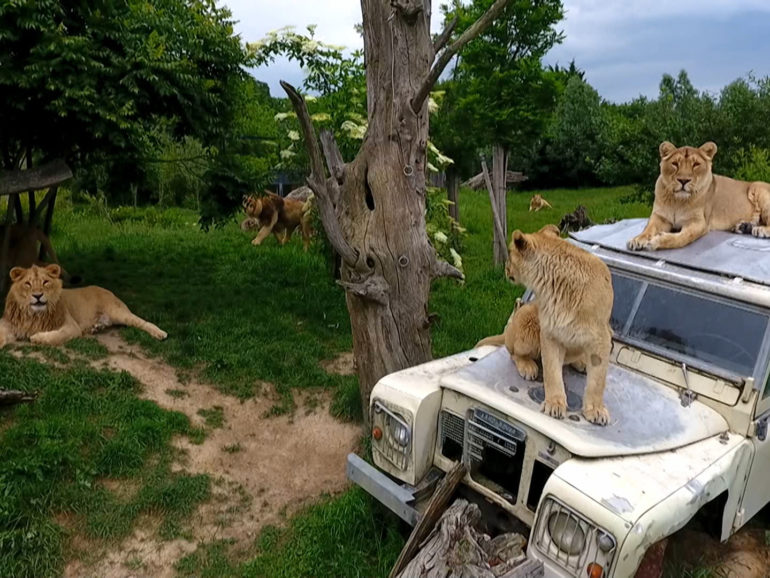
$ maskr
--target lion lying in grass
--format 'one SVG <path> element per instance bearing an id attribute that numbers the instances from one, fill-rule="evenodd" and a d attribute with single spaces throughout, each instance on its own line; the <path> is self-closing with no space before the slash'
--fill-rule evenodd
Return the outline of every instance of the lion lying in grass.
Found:
<path id="1" fill-rule="evenodd" d="M 545 395 L 543 411 L 553 417 L 562 418 L 566 415 L 567 405 L 562 369 L 566 360 L 584 359 L 587 363 L 587 382 L 583 402 L 583 415 L 588 421 L 605 426 L 610 417 L 603 400 L 612 336 L 609 322 L 613 304 L 613 291 L 609 269 L 600 259 L 560 238 L 558 229 L 551 224 L 532 234 L 525 234 L 518 230 L 512 233 L 506 270 L 508 278 L 533 290 L 536 296 L 540 329 L 540 346 L 543 366 Z"/>
<path id="2" fill-rule="evenodd" d="M 262 197 L 251 195 L 243 197 L 242 205 L 247 216 L 240 227 L 245 230 L 260 227 L 258 234 L 252 241 L 252 245 L 260 245 L 272 232 L 282 246 L 289 241 L 293 232 L 299 227 L 303 234 L 303 249 L 307 252 L 312 232 L 311 227 L 312 213 L 312 196 L 305 201 L 281 197 L 272 193 L 268 193 Z"/>
<path id="3" fill-rule="evenodd" d="M 486 345 L 505 346 L 521 377 L 527 380 L 535 380 L 539 372 L 537 361 L 541 357 L 540 336 L 540 325 L 538 315 L 538 308 L 535 301 L 531 301 L 514 309 L 505 327 L 503 334 L 488 337 L 478 342 L 475 347 Z M 565 358 L 565 364 L 570 364 L 579 371 L 585 372 L 585 365 L 580 354 L 574 359 L 569 357 Z"/>
<path id="4" fill-rule="evenodd" d="M 534 211 L 536 212 L 544 208 L 552 208 L 551 204 L 547 201 L 539 194 L 535 194 L 531 199 L 529 207 L 530 212 Z"/>
<path id="5" fill-rule="evenodd" d="M 717 151 L 717 145 L 710 141 L 697 148 L 686 146 L 678 148 L 666 141 L 660 144 L 660 174 L 655 185 L 655 197 L 652 213 L 646 226 L 642 233 L 627 243 L 629 250 L 642 250 L 672 249 L 686 246 L 712 230 L 733 231 L 764 238 L 770 237 L 770 184 L 762 182 L 745 182 L 718 175 L 712 173 L 712 161 Z"/>
<path id="6" fill-rule="evenodd" d="M 125 325 L 139 328 L 159 340 L 165 339 L 168 335 L 156 326 L 133 314 L 126 305 L 108 290 L 94 286 L 72 289 L 62 289 L 60 265 L 53 264 L 45 267 L 32 266 L 27 269 L 15 267 L 10 272 L 12 283 L 6 301 L 5 310 L 0 323 L 0 348 L 13 341 L 29 339 L 33 343 L 49 345 L 60 345 L 71 339 L 114 325 Z"/>

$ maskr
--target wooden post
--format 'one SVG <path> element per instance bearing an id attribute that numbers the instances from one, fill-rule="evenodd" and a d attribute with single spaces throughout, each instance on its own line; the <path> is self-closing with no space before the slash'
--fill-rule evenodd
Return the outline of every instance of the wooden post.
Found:
<path id="1" fill-rule="evenodd" d="M 486 162 L 482 154 L 481 158 L 482 170 L 489 194 L 491 207 L 493 215 L 493 253 L 495 266 L 504 263 L 507 257 L 507 251 L 506 238 L 503 226 L 498 203 L 496 199 Z M 500 255 L 503 255 L 502 262 L 498 260 Z"/>
<path id="2" fill-rule="evenodd" d="M 421 543 L 430 532 L 442 513 L 446 505 L 466 473 L 466 469 L 462 462 L 457 462 L 453 469 L 448 472 L 438 485 L 428 504 L 424 513 L 414 528 L 407 542 L 401 552 L 388 578 L 394 578 L 398 576 L 415 555 Z"/>
<path id="3" fill-rule="evenodd" d="M 500 145 L 493 145 L 492 178 L 492 186 L 499 220 L 501 227 L 495 230 L 499 237 L 496 241 L 494 247 L 494 261 L 495 265 L 504 264 L 507 258 L 507 214 L 506 191 L 506 158 L 505 149 Z"/>

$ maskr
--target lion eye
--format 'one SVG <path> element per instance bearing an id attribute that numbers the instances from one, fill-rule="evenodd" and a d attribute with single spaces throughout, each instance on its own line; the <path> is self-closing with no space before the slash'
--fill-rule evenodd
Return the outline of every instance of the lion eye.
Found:
<path id="1" fill-rule="evenodd" d="M 700 163 L 697 163 L 697 162 L 693 164 L 693 168 L 696 168 L 700 166 Z"/>
<path id="2" fill-rule="evenodd" d="M 46 279 L 43 283 L 44 287 L 45 286 L 49 285 L 50 282 L 47 280 Z"/>
<path id="3" fill-rule="evenodd" d="M 27 281 L 26 283 L 25 281 L 25 286 L 27 287 L 31 287 L 31 283 Z"/>
<path id="4" fill-rule="evenodd" d="M 677 162 L 673 162 L 672 165 L 674 169 L 678 169 L 679 168 L 679 164 Z"/>

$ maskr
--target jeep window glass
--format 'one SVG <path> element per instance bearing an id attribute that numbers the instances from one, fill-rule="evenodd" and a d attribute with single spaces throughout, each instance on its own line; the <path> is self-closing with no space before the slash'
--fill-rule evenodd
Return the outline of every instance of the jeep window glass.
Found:
<path id="1" fill-rule="evenodd" d="M 752 376 L 768 321 L 767 315 L 703 297 L 649 284 L 629 330 L 629 337 L 671 350 L 708 363 L 743 376 Z"/>
<path id="2" fill-rule="evenodd" d="M 612 281 L 614 297 L 613 306 L 610 322 L 613 332 L 617 334 L 621 334 L 628 320 L 642 285 L 641 281 L 612 272 Z"/>

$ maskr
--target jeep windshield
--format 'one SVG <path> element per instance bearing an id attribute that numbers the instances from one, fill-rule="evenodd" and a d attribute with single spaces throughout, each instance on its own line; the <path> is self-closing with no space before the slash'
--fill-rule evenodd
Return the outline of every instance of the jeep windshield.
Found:
<path id="1" fill-rule="evenodd" d="M 754 376 L 768 324 L 768 314 L 752 306 L 734 301 L 727 301 L 718 297 L 680 286 L 669 285 L 646 278 L 642 279 L 612 270 L 614 297 L 611 325 L 616 339 L 644 350 L 686 363 L 715 375 L 736 378 Z"/>

